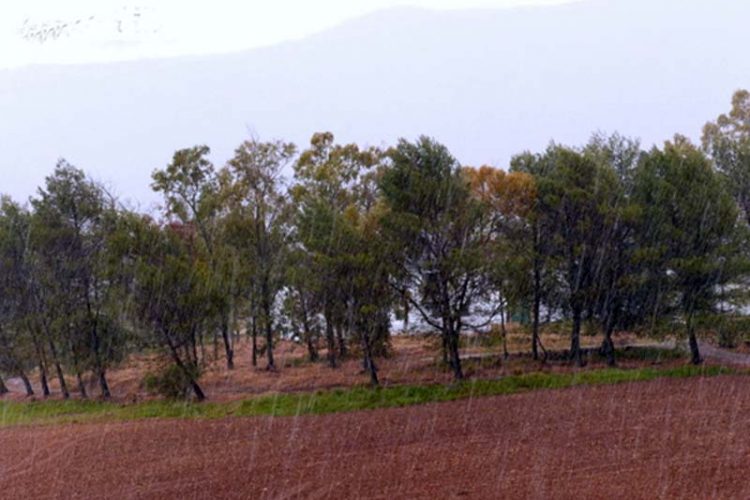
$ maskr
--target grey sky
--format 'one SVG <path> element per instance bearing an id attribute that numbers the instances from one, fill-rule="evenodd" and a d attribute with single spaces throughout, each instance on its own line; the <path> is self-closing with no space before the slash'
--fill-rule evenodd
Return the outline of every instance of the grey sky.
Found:
<path id="1" fill-rule="evenodd" d="M 103 64 L 17 67 L 0 73 L 0 191 L 26 200 L 62 157 L 109 185 L 119 194 L 147 206 L 159 198 L 148 189 L 152 170 L 165 166 L 176 149 L 205 143 L 213 149 L 212 159 L 219 167 L 229 159 L 234 148 L 252 132 L 263 139 L 286 138 L 304 147 L 313 132 L 331 130 L 339 140 L 378 145 L 427 134 L 446 144 L 464 164 L 506 167 L 512 156 L 525 150 L 540 151 L 552 140 L 578 146 L 598 130 L 640 137 L 647 148 L 680 133 L 698 140 L 702 124 L 728 109 L 733 90 L 750 87 L 750 61 L 743 51 L 750 43 L 746 22 L 750 17 L 750 2 L 727 0 L 590 0 L 562 5 L 509 9 L 435 11 L 411 9 L 394 9 L 351 20 L 314 35 L 258 49 L 229 54 Z"/>

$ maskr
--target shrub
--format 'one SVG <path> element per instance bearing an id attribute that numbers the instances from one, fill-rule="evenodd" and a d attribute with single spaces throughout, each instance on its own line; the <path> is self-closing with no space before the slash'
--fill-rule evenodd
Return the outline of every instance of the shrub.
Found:
<path id="1" fill-rule="evenodd" d="M 714 336 L 720 347 L 727 348 L 735 348 L 739 343 L 750 331 L 750 317 L 736 315 L 720 314 L 703 315 L 696 320 L 697 328 L 702 334 Z"/>
<path id="2" fill-rule="evenodd" d="M 143 386 L 150 394 L 157 394 L 170 399 L 187 399 L 192 393 L 192 389 L 191 382 L 199 377 L 200 373 L 198 368 L 194 366 L 189 366 L 184 369 L 172 364 L 155 373 L 150 373 L 145 376 L 143 380 Z"/>

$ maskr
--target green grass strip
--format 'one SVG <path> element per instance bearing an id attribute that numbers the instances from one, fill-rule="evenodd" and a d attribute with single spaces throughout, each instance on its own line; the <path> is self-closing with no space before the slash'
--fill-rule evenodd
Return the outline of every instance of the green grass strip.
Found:
<path id="1" fill-rule="evenodd" d="M 333 413 L 399 407 L 480 397 L 504 395 L 544 389 L 558 389 L 584 385 L 600 385 L 647 381 L 662 378 L 684 378 L 700 376 L 704 377 L 743 373 L 726 367 L 698 367 L 687 365 L 668 369 L 645 368 L 628 370 L 606 369 L 568 373 L 538 373 L 510 376 L 495 380 L 471 380 L 451 385 L 395 386 L 375 389 L 362 387 L 303 393 L 293 393 L 264 396 L 242 401 L 223 403 L 193 403 L 173 401 L 154 401 L 124 405 L 95 401 L 79 401 L 0 402 L 0 427 L 23 425 L 56 424 L 104 421 L 125 421 L 155 418 L 191 418 L 212 419 L 230 417 L 317 415 Z"/>

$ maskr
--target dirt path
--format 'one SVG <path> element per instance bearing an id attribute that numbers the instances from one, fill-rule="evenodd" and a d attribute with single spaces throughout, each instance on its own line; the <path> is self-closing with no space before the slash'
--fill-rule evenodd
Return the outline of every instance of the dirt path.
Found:
<path id="1" fill-rule="evenodd" d="M 721 364 L 743 367 L 750 367 L 750 355 L 731 351 L 713 346 L 705 343 L 699 343 L 699 349 L 701 354 L 706 360 Z"/>
<path id="2" fill-rule="evenodd" d="M 645 383 L 570 389 L 396 409 L 314 417 L 237 419 L 214 421 L 155 421 L 0 429 L 0 498 L 449 498 L 750 498 L 750 483 L 746 479 L 750 461 L 750 381 L 743 376 L 708 379 L 666 380 Z"/>

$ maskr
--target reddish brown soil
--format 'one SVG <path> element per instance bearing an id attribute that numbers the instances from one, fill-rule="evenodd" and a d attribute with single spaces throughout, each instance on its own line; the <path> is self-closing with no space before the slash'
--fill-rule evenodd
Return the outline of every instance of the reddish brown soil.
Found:
<path id="1" fill-rule="evenodd" d="M 233 419 L 217 421 L 160 421 L 0 429 L 0 497 L 9 498 L 433 498 L 750 498 L 750 431 L 750 382 L 745 376 L 706 379 L 665 380 L 614 386 L 586 387 L 396 409 L 312 417 Z"/>
<path id="2" fill-rule="evenodd" d="M 244 399 L 264 394 L 328 389 L 367 384 L 370 378 L 362 369 L 362 361 L 357 357 L 344 361 L 338 370 L 331 370 L 323 360 L 315 364 L 307 361 L 307 352 L 304 346 L 285 341 L 280 342 L 275 351 L 277 371 L 266 371 L 266 359 L 261 356 L 257 367 L 252 367 L 249 342 L 244 339 L 235 346 L 235 370 L 226 370 L 225 361 L 219 348 L 220 357 L 205 368 L 200 384 L 210 400 L 217 401 Z M 416 336 L 397 336 L 392 339 L 392 355 L 386 359 L 377 359 L 382 385 L 441 383 L 452 383 L 452 372 L 439 364 L 440 352 L 439 342 L 436 338 Z M 532 371 L 567 371 L 572 368 L 566 363 L 550 363 L 544 366 L 524 358 L 515 357 L 507 361 L 503 360 L 501 346 L 483 347 L 474 339 L 468 338 L 460 353 L 468 358 L 464 363 L 465 375 L 475 378 L 493 378 Z M 165 362 L 155 355 L 133 355 L 125 362 L 109 370 L 107 377 L 114 399 L 121 402 L 132 402 L 152 398 L 144 389 L 142 382 L 147 373 L 157 372 Z M 511 334 L 509 340 L 510 352 L 521 353 L 528 351 L 528 336 L 524 334 Z M 547 334 L 544 339 L 549 349 L 564 349 L 569 342 L 567 336 Z M 22 382 L 17 379 L 10 379 L 8 385 L 12 393 L 4 399 L 26 400 Z M 620 333 L 616 339 L 617 346 L 621 347 L 639 341 L 635 336 Z M 100 394 L 95 378 L 87 373 L 86 378 L 89 394 L 95 397 Z M 50 377 L 49 382 L 54 400 L 61 397 L 56 377 Z M 601 339 L 597 337 L 583 337 L 584 347 L 600 345 Z M 37 398 L 41 399 L 38 373 L 34 372 L 31 377 Z M 67 384 L 74 398 L 79 396 L 74 378 L 69 378 Z M 622 361 L 621 366 L 625 368 L 638 366 L 645 363 Z M 589 368 L 601 367 L 604 361 L 596 358 Z"/>

